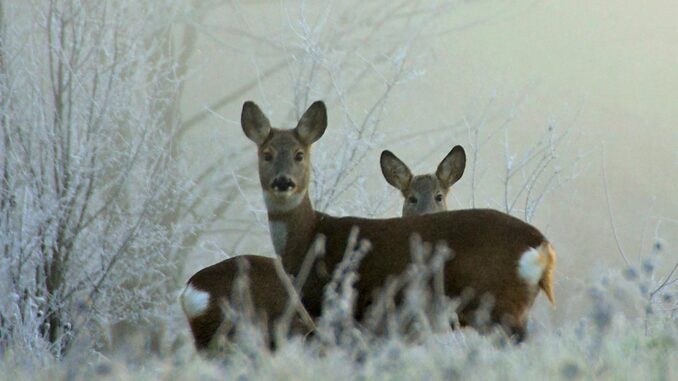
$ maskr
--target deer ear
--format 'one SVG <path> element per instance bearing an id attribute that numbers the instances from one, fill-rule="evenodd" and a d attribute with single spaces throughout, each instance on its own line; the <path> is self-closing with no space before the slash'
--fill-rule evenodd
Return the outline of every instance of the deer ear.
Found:
<path id="1" fill-rule="evenodd" d="M 241 125 L 244 132 L 247 137 L 258 145 L 262 144 L 268 136 L 271 130 L 271 126 L 269 120 L 255 103 L 251 101 L 246 101 L 243 105 L 241 116 Z"/>
<path id="2" fill-rule="evenodd" d="M 441 162 L 436 171 L 436 176 L 445 186 L 449 188 L 462 177 L 465 167 L 466 161 L 466 157 L 464 149 L 458 145 L 453 148 Z"/>
<path id="3" fill-rule="evenodd" d="M 412 179 L 412 174 L 409 168 L 394 154 L 391 151 L 385 150 L 381 153 L 380 162 L 382 172 L 387 182 L 399 190 L 404 191 L 409 185 Z"/>
<path id="4" fill-rule="evenodd" d="M 299 139 L 305 144 L 310 145 L 319 139 L 324 133 L 327 126 L 327 114 L 325 104 L 321 101 L 315 101 L 304 113 L 299 121 L 295 131 Z"/>

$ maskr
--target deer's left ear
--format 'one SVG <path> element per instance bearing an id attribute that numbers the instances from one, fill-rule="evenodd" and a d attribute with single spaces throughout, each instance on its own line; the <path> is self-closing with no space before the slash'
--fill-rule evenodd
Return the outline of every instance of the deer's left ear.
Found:
<path id="1" fill-rule="evenodd" d="M 436 176 L 446 187 L 450 187 L 462 177 L 465 167 L 466 161 L 466 157 L 464 149 L 458 145 L 453 148 L 441 162 L 436 171 Z"/>
<path id="2" fill-rule="evenodd" d="M 299 139 L 305 144 L 310 145 L 319 139 L 325 132 L 327 125 L 327 114 L 325 104 L 321 101 L 315 101 L 304 113 L 296 126 L 295 131 Z"/>

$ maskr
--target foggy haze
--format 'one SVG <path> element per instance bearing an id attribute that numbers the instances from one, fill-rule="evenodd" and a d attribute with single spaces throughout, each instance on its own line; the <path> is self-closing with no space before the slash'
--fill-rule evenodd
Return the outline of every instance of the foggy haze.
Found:
<path id="1" fill-rule="evenodd" d="M 462 144 L 468 151 L 469 137 L 459 120 L 477 118 L 489 101 L 492 113 L 500 119 L 511 112 L 512 105 L 518 104 L 510 128 L 510 144 L 518 151 L 527 148 L 554 119 L 560 129 L 567 130 L 566 144 L 558 154 L 560 160 L 567 165 L 579 155 L 577 176 L 546 197 L 533 222 L 554 242 L 559 254 L 555 293 L 567 294 L 575 283 L 559 284 L 564 278 L 586 279 L 596 266 L 622 265 L 609 217 L 603 177 L 603 151 L 605 156 L 611 208 L 621 246 L 632 263 L 638 263 L 642 255 L 648 255 L 657 236 L 671 248 L 678 231 L 678 199 L 675 178 L 678 173 L 678 108 L 674 107 L 678 97 L 678 26 L 675 22 L 675 7 L 670 1 L 626 4 L 606 2 L 466 2 L 447 11 L 421 31 L 412 59 L 420 75 L 405 83 L 388 101 L 380 131 L 382 143 L 372 148 L 360 169 L 374 198 L 387 194 L 388 217 L 399 214 L 401 198 L 394 189 L 387 189 L 378 167 L 379 151 L 390 148 L 417 173 L 431 172 L 453 145 Z M 187 151 L 196 163 L 215 159 L 227 152 L 240 151 L 245 159 L 253 163 L 255 150 L 239 129 L 240 108 L 246 99 L 256 100 L 265 109 L 274 126 L 291 128 L 296 119 L 290 71 L 295 58 L 283 51 L 267 47 L 250 36 L 269 35 L 273 41 L 290 33 L 290 14 L 298 15 L 299 3 L 259 2 L 220 6 L 206 15 L 205 24 L 211 26 L 210 33 L 200 35 L 181 109 L 189 118 L 228 94 L 236 94 L 222 107 L 211 109 L 201 124 L 193 129 Z M 265 251 L 272 255 L 263 214 L 245 213 L 238 217 L 258 227 L 257 240 L 235 244 L 227 235 L 214 238 L 228 255 Z M 484 182 L 478 192 L 488 194 L 477 207 L 499 207 L 492 190 L 504 167 L 502 144 L 491 145 L 483 153 L 485 164 L 492 163 L 481 175 Z M 451 208 L 469 208 L 469 170 L 455 186 L 448 201 Z M 237 173 L 246 177 L 247 200 L 264 211 L 254 165 Z M 366 109 L 364 101 L 379 95 L 379 86 L 374 86 L 374 95 L 365 90 L 348 98 L 353 113 Z M 329 132 L 336 133 L 343 121 L 339 104 L 329 99 Z M 304 8 L 311 23 L 322 15 L 323 7 L 313 2 Z M 214 259 L 200 258 L 204 265 Z M 340 2 L 333 7 L 344 10 Z"/>

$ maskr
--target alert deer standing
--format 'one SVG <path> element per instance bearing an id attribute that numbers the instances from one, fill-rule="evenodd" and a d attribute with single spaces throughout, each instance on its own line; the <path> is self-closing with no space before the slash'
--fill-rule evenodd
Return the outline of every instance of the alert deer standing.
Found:
<path id="1" fill-rule="evenodd" d="M 466 158 L 463 147 L 456 145 L 439 164 L 434 174 L 413 175 L 408 166 L 390 151 L 384 150 L 381 155 L 380 162 L 382 173 L 389 184 L 400 190 L 404 200 L 402 211 L 404 217 L 447 211 L 446 199 L 450 189 L 462 176 L 465 168 Z"/>
<path id="2" fill-rule="evenodd" d="M 317 235 L 324 235 L 326 244 L 323 260 L 326 271 L 319 271 L 317 267 L 308 275 L 301 291 L 304 307 L 313 317 L 320 316 L 324 286 L 329 282 L 332 270 L 342 260 L 351 228 L 358 227 L 361 238 L 370 241 L 372 249 L 363 259 L 358 269 L 357 298 L 354 313 L 358 321 L 362 318 L 374 292 L 383 286 L 388 277 L 403 273 L 410 261 L 410 237 L 416 232 L 424 242 L 436 243 L 444 241 L 454 252 L 454 257 L 446 263 L 444 270 L 444 289 L 446 296 L 455 297 L 470 289 L 474 296 L 458 313 L 461 325 L 474 325 L 474 312 L 479 308 L 481 299 L 486 294 L 492 295 L 496 301 L 491 313 L 492 322 L 502 325 L 510 334 L 522 339 L 526 331 L 526 315 L 541 287 L 552 302 L 551 279 L 555 261 L 555 253 L 547 240 L 536 228 L 516 218 L 497 211 L 484 209 L 451 211 L 411 217 L 384 219 L 369 219 L 353 217 L 338 218 L 314 210 L 308 194 L 310 175 L 310 148 L 323 134 L 327 125 L 326 107 L 319 101 L 311 105 L 293 129 L 274 129 L 267 118 L 255 103 L 248 101 L 243 106 L 241 122 L 245 135 L 257 145 L 259 177 L 268 214 L 271 235 L 275 250 L 289 275 L 299 273 L 306 254 Z"/>

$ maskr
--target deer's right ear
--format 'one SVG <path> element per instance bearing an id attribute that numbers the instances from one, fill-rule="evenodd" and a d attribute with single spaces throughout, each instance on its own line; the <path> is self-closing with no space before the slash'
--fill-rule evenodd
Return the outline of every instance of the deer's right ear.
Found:
<path id="1" fill-rule="evenodd" d="M 391 151 L 385 150 L 381 153 L 380 162 L 382 172 L 387 182 L 396 188 L 402 191 L 407 189 L 412 179 L 412 173 L 405 163 L 403 162 L 395 155 Z"/>
<path id="2" fill-rule="evenodd" d="M 304 144 L 310 145 L 319 139 L 324 133 L 327 126 L 327 113 L 325 104 L 321 101 L 316 101 L 306 110 L 299 121 L 297 126 L 295 129 L 297 135 Z"/>
<path id="3" fill-rule="evenodd" d="M 247 137 L 258 145 L 261 145 L 269 135 L 271 130 L 271 126 L 269 120 L 255 103 L 251 101 L 246 101 L 243 106 L 241 117 L 241 124 L 243 131 Z"/>

